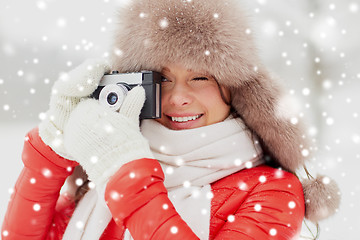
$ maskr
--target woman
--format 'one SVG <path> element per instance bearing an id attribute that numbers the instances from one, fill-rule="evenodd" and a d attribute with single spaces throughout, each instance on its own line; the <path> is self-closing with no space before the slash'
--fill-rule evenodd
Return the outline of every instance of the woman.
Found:
<path id="1" fill-rule="evenodd" d="M 323 183 L 322 178 L 301 184 L 294 174 L 297 168 L 302 166 L 309 152 L 300 124 L 291 124 L 293 116 L 281 109 L 284 90 L 271 78 L 256 56 L 244 15 L 237 1 L 174 1 L 149 1 L 135 0 L 120 12 L 120 25 L 117 33 L 112 68 L 124 72 L 151 70 L 161 72 L 164 79 L 162 85 L 162 117 L 157 120 L 143 120 L 139 126 L 139 114 L 145 99 L 143 87 L 137 87 L 129 91 L 118 113 L 101 106 L 95 99 L 84 99 L 95 90 L 103 74 L 111 70 L 103 61 L 88 61 L 55 83 L 47 119 L 29 133 L 24 148 L 23 159 L 25 167 L 16 185 L 5 219 L 2 232 L 3 239 L 99 239 L 292 239 L 299 235 L 304 214 L 309 219 L 316 222 L 333 214 L 339 203 L 338 189 L 333 181 Z M 69 175 L 69 182 L 80 177 L 82 173 L 79 163 L 95 186 L 84 194 L 72 184 L 67 194 L 59 196 L 59 191 Z M 267 165 L 276 165 L 282 169 L 276 168 Z"/>

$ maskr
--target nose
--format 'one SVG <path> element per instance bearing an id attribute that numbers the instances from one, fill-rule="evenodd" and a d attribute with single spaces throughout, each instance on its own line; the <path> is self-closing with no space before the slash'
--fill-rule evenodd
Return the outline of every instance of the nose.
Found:
<path id="1" fill-rule="evenodd" d="M 191 90 L 185 86 L 179 85 L 180 84 L 175 84 L 175 85 L 168 93 L 169 99 L 169 103 L 174 106 L 177 107 L 181 107 L 186 106 L 192 103 L 193 101 Z"/>

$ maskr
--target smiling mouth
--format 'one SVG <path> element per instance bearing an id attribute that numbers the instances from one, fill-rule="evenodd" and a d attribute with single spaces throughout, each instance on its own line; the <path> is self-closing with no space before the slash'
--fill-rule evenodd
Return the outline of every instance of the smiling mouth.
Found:
<path id="1" fill-rule="evenodd" d="M 185 122 L 192 121 L 197 119 L 201 117 L 202 115 L 203 117 L 203 114 L 199 114 L 199 115 L 192 116 L 182 117 L 172 117 L 168 116 L 169 119 L 174 122 L 181 122 L 179 123 Z"/>

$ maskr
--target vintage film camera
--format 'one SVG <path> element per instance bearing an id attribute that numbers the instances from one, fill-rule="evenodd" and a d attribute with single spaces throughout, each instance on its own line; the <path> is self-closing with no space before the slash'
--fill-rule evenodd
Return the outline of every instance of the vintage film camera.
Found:
<path id="1" fill-rule="evenodd" d="M 99 100 L 100 104 L 110 108 L 114 111 L 118 111 L 120 108 L 128 92 L 137 85 L 141 85 L 145 90 L 146 95 L 146 99 L 140 115 L 140 119 L 144 119 L 161 118 L 161 81 L 162 77 L 160 73 L 152 71 L 145 71 L 130 73 L 120 73 L 117 71 L 113 71 L 112 73 L 104 75 L 99 84 L 99 87 L 95 90 L 91 96 L 92 97 Z"/>

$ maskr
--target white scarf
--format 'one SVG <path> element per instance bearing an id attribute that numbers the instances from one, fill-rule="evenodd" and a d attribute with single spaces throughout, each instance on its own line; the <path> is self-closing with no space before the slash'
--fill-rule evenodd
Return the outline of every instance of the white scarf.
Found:
<path id="1" fill-rule="evenodd" d="M 149 141 L 150 146 L 155 158 L 159 161 L 165 174 L 165 180 L 164 184 L 168 191 L 168 195 L 176 210 L 196 235 L 201 239 L 208 239 L 209 233 L 211 200 L 212 196 L 210 184 L 222 178 L 246 168 L 254 167 L 263 163 L 261 146 L 256 143 L 256 139 L 252 140 L 250 136 L 250 132 L 240 118 L 235 118 L 229 117 L 225 121 L 207 126 L 199 128 L 177 131 L 168 129 L 157 122 L 153 120 L 143 120 L 141 126 L 141 132 Z M 91 239 L 99 239 L 103 230 L 107 224 L 103 224 L 109 219 L 104 212 L 109 212 L 105 208 L 98 207 L 99 203 L 95 205 L 92 199 L 97 198 L 97 194 L 93 194 L 92 198 L 88 198 L 84 197 L 75 211 L 69 225 L 76 223 L 73 219 L 85 219 L 80 222 L 97 222 L 97 228 L 97 232 L 93 229 L 96 225 L 92 224 L 86 224 L 81 231 L 80 237 L 74 238 L 74 226 L 68 235 L 72 240 L 81 239 L 85 239 L 84 236 L 91 236 Z M 95 210 L 91 212 L 89 217 L 89 211 L 85 211 L 87 216 L 78 217 L 85 213 L 76 210 L 92 204 Z M 125 240 L 132 239 L 127 230 L 124 237 Z M 99 220 L 103 222 L 99 229 Z"/>

